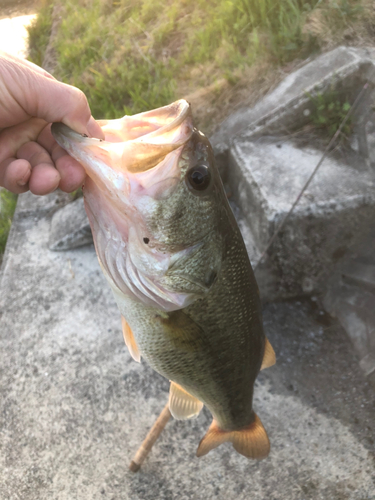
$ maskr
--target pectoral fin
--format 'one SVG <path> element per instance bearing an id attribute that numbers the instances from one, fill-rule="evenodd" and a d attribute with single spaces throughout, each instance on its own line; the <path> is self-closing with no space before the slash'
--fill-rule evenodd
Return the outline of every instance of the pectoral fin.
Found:
<path id="1" fill-rule="evenodd" d="M 121 316 L 122 327 L 124 340 L 127 347 L 132 357 L 135 361 L 140 362 L 141 358 L 141 356 L 137 345 L 132 331 L 130 327 L 123 316 Z"/>
<path id="2" fill-rule="evenodd" d="M 266 337 L 265 342 L 265 349 L 262 364 L 260 370 L 262 370 L 269 367 L 274 365 L 276 362 L 276 358 L 275 353 L 270 343 Z"/>
<path id="3" fill-rule="evenodd" d="M 234 431 L 225 431 L 220 428 L 214 419 L 212 424 L 200 443 L 196 454 L 199 457 L 204 455 L 224 442 L 232 442 L 233 446 L 237 452 L 248 458 L 258 459 L 262 459 L 268 456 L 270 449 L 270 443 L 266 432 L 258 416 L 254 412 L 254 421 L 248 426 L 242 429 Z"/>
<path id="4" fill-rule="evenodd" d="M 189 393 L 179 385 L 171 381 L 170 387 L 169 398 L 169 408 L 171 413 L 173 417 L 179 420 L 183 420 L 196 417 L 200 412 L 203 407 L 203 403 Z"/>

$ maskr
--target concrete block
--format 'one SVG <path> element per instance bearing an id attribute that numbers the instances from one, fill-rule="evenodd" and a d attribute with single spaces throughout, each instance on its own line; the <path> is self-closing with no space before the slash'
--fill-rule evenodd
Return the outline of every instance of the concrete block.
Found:
<path id="1" fill-rule="evenodd" d="M 353 103 L 367 82 L 369 87 L 352 115 L 353 129 L 346 145 L 328 154 L 316 175 L 262 263 L 255 270 L 263 301 L 270 301 L 302 295 L 322 294 L 326 310 L 340 321 L 352 342 L 360 362 L 360 367 L 369 380 L 375 380 L 375 234 L 373 230 L 375 217 L 375 115 L 373 105 L 375 98 L 374 86 L 375 76 L 374 49 L 357 49 L 341 47 L 310 61 L 285 79 L 277 88 L 251 109 L 239 110 L 226 120 L 210 140 L 222 164 L 223 176 L 245 226 L 244 237 L 252 262 L 256 264 L 270 239 L 288 212 L 322 156 L 325 145 L 317 135 L 302 133 L 310 124 L 314 103 L 310 96 L 332 92 L 332 87 L 344 99 Z"/>
<path id="2" fill-rule="evenodd" d="M 327 277 L 360 237 L 363 231 L 363 226 L 368 227 L 375 219 L 375 176 L 366 166 L 363 159 L 352 154 L 341 157 L 332 155 L 326 159 L 272 248 L 269 256 L 263 267 L 263 275 L 272 276 L 273 289 L 264 283 L 265 278 L 257 275 L 263 298 L 269 300 L 319 292 L 324 290 Z M 302 146 L 291 139 L 283 140 L 277 137 L 266 136 L 256 139 L 238 138 L 234 140 L 230 153 L 230 176 L 228 182 L 252 234 L 257 251 L 250 257 L 256 262 L 261 251 L 265 248 L 275 229 L 282 221 L 321 157 L 321 150 L 313 146 Z"/>
<path id="3" fill-rule="evenodd" d="M 63 251 L 94 243 L 93 242 L 92 233 L 84 206 L 84 201 L 82 197 L 65 206 L 56 212 L 52 218 L 49 242 L 49 249 L 55 251 Z"/>
<path id="4" fill-rule="evenodd" d="M 353 116 L 354 128 L 350 143 L 340 150 L 329 154 L 269 253 L 267 260 L 258 267 L 256 274 L 263 299 L 267 301 L 324 291 L 327 278 L 352 247 L 358 242 L 364 230 L 375 219 L 375 157 L 373 151 L 375 144 L 375 115 L 373 111 L 375 68 L 370 50 L 340 47 L 309 62 L 285 78 L 277 88 L 251 109 L 242 109 L 227 119 L 211 139 L 223 170 L 222 175 L 252 234 L 250 256 L 252 262 L 256 263 L 271 237 L 289 210 L 323 154 L 325 144 L 314 134 L 305 135 L 300 131 L 310 123 L 314 105 L 311 95 L 331 92 L 333 84 L 336 91 L 352 103 L 367 81 L 370 86 Z"/>

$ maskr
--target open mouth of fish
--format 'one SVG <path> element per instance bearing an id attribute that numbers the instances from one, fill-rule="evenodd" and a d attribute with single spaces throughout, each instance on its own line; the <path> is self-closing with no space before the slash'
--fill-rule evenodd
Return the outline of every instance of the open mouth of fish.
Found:
<path id="1" fill-rule="evenodd" d="M 156 176 L 159 184 L 162 178 L 180 177 L 178 173 L 178 160 L 177 155 L 170 155 L 168 165 L 162 161 L 168 154 L 181 148 L 191 137 L 193 130 L 192 116 L 189 104 L 184 100 L 179 100 L 172 104 L 158 109 L 132 116 L 126 116 L 120 119 L 98 121 L 105 135 L 105 140 L 90 138 L 73 131 L 67 126 L 61 123 L 53 123 L 52 128 L 52 133 L 56 140 L 67 152 L 81 163 L 88 174 L 98 186 L 104 184 L 111 193 L 113 187 L 122 189 L 126 195 L 130 194 L 129 183 L 135 180 L 136 174 L 141 174 L 158 167 Z M 150 187 L 153 182 L 150 175 L 138 177 L 138 189 Z M 153 193 L 157 196 L 162 193 Z"/>

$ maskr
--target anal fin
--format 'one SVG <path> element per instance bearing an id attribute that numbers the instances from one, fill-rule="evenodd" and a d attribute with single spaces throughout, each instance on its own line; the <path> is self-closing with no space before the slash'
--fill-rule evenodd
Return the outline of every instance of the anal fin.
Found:
<path id="1" fill-rule="evenodd" d="M 266 337 L 265 342 L 265 347 L 263 359 L 262 364 L 260 370 L 273 366 L 276 362 L 276 356 L 274 351 L 270 343 Z"/>
<path id="2" fill-rule="evenodd" d="M 179 420 L 183 420 L 196 417 L 200 412 L 203 407 L 203 403 L 189 393 L 179 385 L 171 381 L 170 387 L 169 398 L 169 408 L 171 413 L 173 417 Z"/>
<path id="3" fill-rule="evenodd" d="M 129 352 L 134 360 L 138 362 L 140 362 L 141 358 L 141 356 L 132 331 L 130 327 L 123 316 L 121 315 L 122 328 L 124 340 L 126 345 L 128 348 Z"/>
<path id="4" fill-rule="evenodd" d="M 258 416 L 254 412 L 254 421 L 248 426 L 239 430 L 231 431 L 225 431 L 220 428 L 214 419 L 212 424 L 200 443 L 196 454 L 199 457 L 204 455 L 213 449 L 225 442 L 232 442 L 233 446 L 238 453 L 248 458 L 257 459 L 263 459 L 268 456 L 270 449 L 270 443 L 266 432 Z"/>

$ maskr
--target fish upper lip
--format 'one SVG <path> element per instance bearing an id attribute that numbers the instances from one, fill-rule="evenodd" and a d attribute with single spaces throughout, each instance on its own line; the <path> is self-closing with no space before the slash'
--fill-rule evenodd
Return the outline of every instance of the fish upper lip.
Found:
<path id="1" fill-rule="evenodd" d="M 184 100 L 180 100 L 167 106 L 129 117 L 129 116 L 114 120 L 103 120 L 98 122 L 104 132 L 106 140 L 88 137 L 76 132 L 63 123 L 52 123 L 51 132 L 57 143 L 73 157 L 82 164 L 89 176 L 93 168 L 89 163 L 97 160 L 106 165 L 111 169 L 120 173 L 128 172 L 135 174 L 151 169 L 170 153 L 185 145 L 190 139 L 194 131 L 190 105 Z"/>
<path id="2" fill-rule="evenodd" d="M 117 142 L 141 142 L 155 144 L 155 138 L 156 138 L 165 134 L 180 126 L 189 116 L 191 112 L 189 103 L 182 99 L 167 106 L 140 114 L 146 117 L 151 115 L 156 111 L 166 110 L 170 107 L 170 116 L 175 110 L 176 117 L 168 123 L 164 125 L 161 124 L 157 129 L 135 138 Z M 86 134 L 80 134 L 61 122 L 54 122 L 51 127 L 51 131 L 53 136 L 57 141 L 62 138 L 67 138 L 68 140 L 80 143 L 101 145 L 104 149 L 106 144 L 113 144 L 114 142 L 87 136 Z M 112 120 L 106 121 L 102 120 L 102 127 L 105 127 Z M 177 141 L 175 145 L 176 148 L 187 141 Z M 191 125 L 191 134 L 193 129 Z M 134 115 L 135 119 L 138 115 Z"/>
<path id="3" fill-rule="evenodd" d="M 183 99 L 175 102 L 170 105 L 171 108 L 175 107 L 176 108 L 180 108 L 181 112 L 177 114 L 176 118 L 169 123 L 152 132 L 148 133 L 146 136 L 142 136 L 139 138 L 141 141 L 142 137 L 152 138 L 158 135 L 163 134 L 172 130 L 182 124 L 186 120 L 188 116 L 191 111 L 189 103 Z M 167 106 L 159 109 L 163 109 L 169 107 Z"/>

